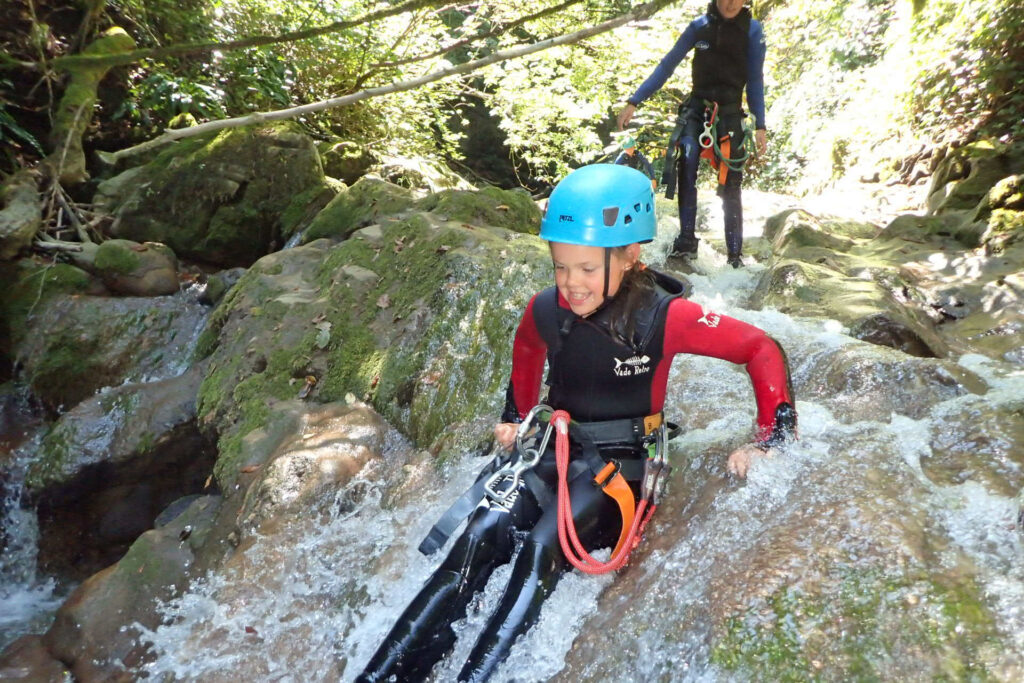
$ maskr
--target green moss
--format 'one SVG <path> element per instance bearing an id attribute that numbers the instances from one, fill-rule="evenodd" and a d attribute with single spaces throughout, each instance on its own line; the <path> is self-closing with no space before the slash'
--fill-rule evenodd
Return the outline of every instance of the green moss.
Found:
<path id="1" fill-rule="evenodd" d="M 1005 209 L 995 209 L 988 220 L 987 227 L 981 239 L 982 243 L 990 253 L 998 254 L 1003 252 L 1011 245 L 1024 241 L 1024 211 Z"/>
<path id="2" fill-rule="evenodd" d="M 417 208 L 430 212 L 454 221 L 459 221 L 475 225 L 490 225 L 531 234 L 539 234 L 541 212 L 529 194 L 523 191 L 507 190 L 491 187 L 486 187 L 479 191 L 447 190 L 429 195 L 417 203 Z"/>
<path id="3" fill-rule="evenodd" d="M 121 274 L 128 274 L 133 272 L 139 267 L 140 259 L 137 253 L 133 251 L 128 242 L 123 240 L 108 240 L 100 245 L 96 252 L 95 265 L 99 270 Z"/>
<path id="4" fill-rule="evenodd" d="M 88 291 L 93 281 L 85 271 L 67 264 L 39 264 L 27 258 L 14 262 L 0 262 L 0 353 L 7 354 L 17 344 L 27 328 L 26 321 L 29 315 L 52 296 L 59 294 L 72 294 Z"/>
<path id="5" fill-rule="evenodd" d="M 337 184 L 326 178 L 324 184 L 319 186 L 313 186 L 306 190 L 295 195 L 280 216 L 280 232 L 282 240 L 287 241 L 297 232 L 302 231 L 325 206 L 344 189 L 344 185 Z"/>
<path id="6" fill-rule="evenodd" d="M 310 223 L 303 238 L 306 243 L 323 237 L 342 239 L 346 238 L 357 229 L 378 221 L 384 217 L 398 214 L 410 208 L 414 202 L 412 193 L 408 190 L 383 181 L 364 177 L 350 187 L 340 192 Z"/>
<path id="7" fill-rule="evenodd" d="M 140 241 L 158 241 L 166 243 L 178 254 L 224 265 L 248 265 L 269 251 L 271 242 L 279 237 L 281 216 L 301 194 L 313 187 L 323 188 L 325 183 L 320 162 L 312 143 L 292 121 L 264 126 L 227 130 L 198 141 L 185 141 L 164 152 L 144 168 L 138 182 L 141 188 L 119 211 L 119 236 Z"/>
<path id="8" fill-rule="evenodd" d="M 988 680 L 989 674 L 976 655 L 988 643 L 995 643 L 995 622 L 981 599 L 979 588 L 971 579 L 899 576 L 887 577 L 878 571 L 843 569 L 835 591 L 808 594 L 786 586 L 766 597 L 764 606 L 751 608 L 745 615 L 728 618 L 723 625 L 725 634 L 713 646 L 711 658 L 715 665 L 754 680 L 793 681 L 816 680 L 885 680 L 892 677 L 891 662 L 914 667 L 930 680 Z"/>

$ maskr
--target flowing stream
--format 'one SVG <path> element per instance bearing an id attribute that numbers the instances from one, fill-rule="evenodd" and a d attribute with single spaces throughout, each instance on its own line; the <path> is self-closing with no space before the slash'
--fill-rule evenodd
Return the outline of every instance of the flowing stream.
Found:
<path id="1" fill-rule="evenodd" d="M 633 564 L 615 578 L 567 574 L 545 606 L 539 624 L 520 640 L 495 676 L 495 681 L 731 680 L 711 652 L 713 613 L 732 598 L 752 605 L 757 591 L 787 585 L 783 595 L 798 593 L 826 575 L 824 554 L 833 554 L 853 569 L 836 601 L 873 604 L 885 614 L 927 598 L 927 581 L 897 581 L 884 592 L 866 578 L 882 558 L 896 564 L 926 560 L 930 571 L 960 578 L 965 562 L 995 617 L 996 646 L 976 655 L 998 680 L 1016 680 L 1024 669 L 1024 552 L 1017 520 L 1019 500 L 997 494 L 970 480 L 958 485 L 937 485 L 921 470 L 937 431 L 977 395 L 967 393 L 938 399 L 925 379 L 938 365 L 849 338 L 835 321 L 795 319 L 773 311 L 743 308 L 763 266 L 732 270 L 706 242 L 700 253 L 692 298 L 706 307 L 762 327 L 782 343 L 790 359 L 800 418 L 800 439 L 781 456 L 757 462 L 745 484 L 724 477 L 724 455 L 748 438 L 755 408 L 745 371 L 728 363 L 699 357 L 677 357 L 671 376 L 667 414 L 688 428 L 670 447 L 676 471 L 667 501 Z M 151 680 L 351 681 L 441 558 L 420 556 L 415 548 L 439 514 L 472 481 L 483 460 L 467 456 L 444 472 L 443 487 L 421 491 L 415 503 L 383 508 L 377 485 L 381 468 L 409 461 L 409 446 L 396 436 L 387 454 L 344 491 L 270 539 L 260 539 L 246 550 L 244 562 L 207 579 L 164 607 L 165 625 L 141 635 L 159 656 L 144 671 Z M 509 565 L 498 570 L 457 630 L 456 650 L 432 672 L 431 681 L 453 680 L 510 575 Z M 1017 366 L 967 355 L 953 365 L 984 380 L 986 405 L 1013 405 L 1024 393 L 1024 372 Z M 863 642 L 867 652 L 879 651 L 878 670 L 920 678 L 916 658 L 901 664 L 900 647 L 914 647 L 897 639 L 887 651 Z M 855 357 L 856 377 L 845 386 L 828 386 L 821 377 L 824 368 L 841 357 Z M 654 266 L 663 261 L 675 220 L 665 217 L 659 241 L 646 249 Z M 942 604 L 923 605 L 925 620 L 958 632 Z M 872 410 L 896 389 L 910 397 L 906 409 Z M 919 396 L 904 385 L 921 385 Z"/>
<path id="2" fill-rule="evenodd" d="M 0 561 L 0 651 L 20 636 L 47 631 L 56 611 L 76 586 L 43 573 L 37 569 L 39 525 L 35 510 L 23 506 L 23 482 L 29 465 L 36 459 L 42 440 L 51 425 L 27 397 L 27 389 L 18 386 L 12 394 L 4 397 L 0 412 L 0 539 L 3 551 Z M 174 318 L 185 326 L 183 330 L 174 330 L 164 338 L 151 340 L 160 359 L 143 371 L 131 371 L 124 381 L 124 386 L 139 385 L 179 376 L 190 368 L 191 357 L 209 309 L 197 303 L 198 288 L 193 285 L 176 295 L 162 299 L 167 307 L 175 312 Z M 110 423 L 110 430 L 116 429 L 116 421 L 131 418 L 112 414 L 103 420 Z M 105 394 L 111 388 L 102 388 L 97 394 Z"/>
<path id="3" fill-rule="evenodd" d="M 899 606 L 920 606 L 923 621 L 958 632 L 943 604 L 928 602 L 929 577 L 873 583 L 873 568 L 913 565 L 955 582 L 969 574 L 994 618 L 992 644 L 975 653 L 980 664 L 997 681 L 1024 678 L 1024 543 L 1017 518 L 1022 497 L 999 494 L 970 478 L 958 484 L 937 484 L 922 469 L 940 433 L 980 401 L 989 409 L 1018 405 L 1024 393 L 1024 369 L 971 354 L 948 362 L 924 361 L 850 338 L 836 321 L 798 319 L 773 311 L 744 308 L 763 266 L 727 268 L 723 255 L 703 242 L 692 283 L 695 302 L 761 327 L 783 344 L 791 364 L 801 437 L 778 457 L 757 461 L 745 483 L 725 476 L 724 456 L 749 437 L 754 414 L 753 396 L 743 368 L 701 357 L 677 357 L 671 374 L 666 413 L 687 430 L 669 446 L 674 472 L 668 495 L 631 565 L 614 577 L 568 573 L 546 603 L 539 623 L 516 644 L 494 681 L 711 681 L 736 679 L 715 651 L 717 615 L 737 605 L 757 606 L 778 631 L 802 643 L 829 639 L 828 606 L 820 617 L 796 609 L 770 614 L 771 601 L 814 594 L 822 582 L 836 581 L 836 605 L 868 605 L 879 610 L 879 630 L 899 634 Z M 230 566 L 197 582 L 187 593 L 161 606 L 164 624 L 154 630 L 137 629 L 156 655 L 139 676 L 154 681 L 351 681 L 446 551 L 425 559 L 415 548 L 442 511 L 470 484 L 485 460 L 467 455 L 444 470 L 440 486 L 421 490 L 414 501 L 388 506 L 380 482 L 383 467 L 431 467 L 396 432 L 384 453 L 336 496 L 290 520 L 272 536 L 256 538 Z M 459 636 L 454 653 L 434 668 L 431 681 L 452 681 L 508 580 L 510 566 L 499 568 L 466 618 L 455 626 Z M 895 636 L 891 645 L 880 649 L 856 634 L 868 655 L 867 665 L 902 680 L 932 680 L 918 669 L 921 653 L 901 658 L 915 646 Z M 52 611 L 56 598 L 44 581 L 28 580 L 2 599 L 34 601 L 36 612 Z M 981 378 L 984 392 L 941 392 L 932 377 L 958 371 Z M 662 264 L 676 221 L 664 216 L 659 240 L 645 249 L 654 266 Z M 830 367 L 845 360 L 854 370 L 846 383 L 826 379 Z M 712 211 L 707 236 L 718 237 L 720 220 Z M 829 680 L 827 660 L 807 662 Z M 832 571 L 839 564 L 850 569 L 840 581 Z M 1002 467 L 1018 468 L 1003 455 Z"/>

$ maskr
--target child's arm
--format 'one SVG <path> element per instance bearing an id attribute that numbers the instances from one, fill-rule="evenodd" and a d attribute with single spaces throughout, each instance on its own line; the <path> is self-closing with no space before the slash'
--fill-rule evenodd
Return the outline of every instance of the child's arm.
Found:
<path id="1" fill-rule="evenodd" d="M 787 361 L 781 346 L 761 329 L 730 317 L 704 310 L 700 305 L 685 299 L 677 299 L 671 303 L 667 317 L 664 347 L 666 359 L 677 353 L 688 353 L 713 357 L 744 365 L 752 382 L 757 405 L 758 441 L 764 449 L 795 433 L 796 417 Z"/>

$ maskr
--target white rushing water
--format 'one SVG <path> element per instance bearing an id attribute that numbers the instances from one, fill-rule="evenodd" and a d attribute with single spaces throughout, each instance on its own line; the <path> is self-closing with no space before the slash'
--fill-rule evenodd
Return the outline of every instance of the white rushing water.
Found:
<path id="1" fill-rule="evenodd" d="M 952 565 L 962 553 L 981 569 L 978 578 L 995 609 L 998 629 L 1016 646 L 990 663 L 999 671 L 1019 671 L 1024 644 L 1024 553 L 1016 524 L 1017 501 L 988 492 L 976 483 L 947 488 L 930 483 L 919 462 L 928 453 L 933 420 L 964 397 L 938 403 L 926 416 L 914 419 L 895 413 L 880 421 L 843 414 L 843 400 L 801 399 L 800 381 L 808 381 L 817 361 L 851 349 L 875 348 L 846 336 L 836 321 L 795 319 L 771 310 L 755 311 L 742 308 L 763 267 L 727 268 L 722 254 L 702 244 L 692 298 L 706 307 L 760 326 L 781 342 L 793 366 L 800 418 L 800 439 L 784 456 L 757 462 L 744 485 L 724 488 L 704 512 L 691 518 L 679 544 L 653 550 L 641 566 L 630 569 L 658 583 L 657 592 L 633 600 L 634 611 L 665 613 L 665 605 L 678 607 L 688 618 L 684 625 L 673 616 L 646 633 L 643 621 L 622 620 L 638 630 L 628 662 L 598 661 L 591 669 L 578 667 L 566 680 L 729 680 L 732 676 L 710 663 L 708 616 L 703 608 L 680 608 L 707 603 L 731 558 L 748 558 L 779 521 L 801 515 L 801 508 L 831 510 L 849 531 L 836 545 L 853 558 L 869 550 L 860 530 L 889 523 L 884 501 L 875 520 L 866 511 L 843 508 L 843 478 L 853 476 L 870 482 L 876 468 L 885 467 L 894 480 L 914 479 L 928 492 L 905 501 L 942 528 L 952 544 L 938 553 Z M 443 489 L 425 490 L 415 503 L 384 510 L 371 495 L 353 512 L 316 524 L 295 522 L 300 539 L 283 558 L 271 538 L 248 549 L 245 571 L 230 570 L 211 577 L 165 608 L 166 625 L 142 635 L 159 656 L 145 670 L 149 680 L 242 680 L 305 681 L 352 680 L 445 552 L 424 559 L 415 548 L 439 513 L 472 481 L 483 461 L 468 456 L 447 471 Z M 670 381 L 669 412 L 693 409 L 698 424 L 672 445 L 678 481 L 702 466 L 699 458 L 686 462 L 687 454 L 727 450 L 749 437 L 754 407 L 744 369 L 714 359 L 677 358 Z M 518 641 L 494 681 L 545 681 L 559 674 L 587 623 L 600 630 L 601 595 L 616 583 L 613 576 L 594 578 L 572 571 L 545 604 L 539 624 Z M 455 625 L 459 638 L 453 653 L 434 669 L 430 681 L 453 681 L 511 573 L 508 565 L 498 569 L 464 620 Z M 1024 392 L 1024 373 L 1003 364 L 972 356 L 960 360 L 963 367 L 982 376 L 992 387 L 986 401 L 1008 401 Z M 649 248 L 656 266 L 668 245 L 664 237 Z M 360 486 L 370 486 L 375 473 L 367 471 Z M 661 235 L 672 234 L 675 220 L 670 218 Z M 674 524 L 661 517 L 654 526 Z M 835 485 L 828 485 L 833 467 Z"/>
<path id="2" fill-rule="evenodd" d="M 551 680 L 714 681 L 735 679 L 712 661 L 712 609 L 730 586 L 773 586 L 804 573 L 803 567 L 772 565 L 771 550 L 797 549 L 785 558 L 799 558 L 827 546 L 798 533 L 813 520 L 828 519 L 830 550 L 856 563 L 890 540 L 894 549 L 905 545 L 904 517 L 930 520 L 926 533 L 944 539 L 928 548 L 938 567 L 953 570 L 968 557 L 995 617 L 1005 651 L 987 654 L 989 668 L 1009 681 L 1024 670 L 1024 548 L 1016 521 L 1021 500 L 995 494 L 972 480 L 956 486 L 934 484 L 921 469 L 939 425 L 975 395 L 921 398 L 926 407 L 912 406 L 883 415 L 866 412 L 856 390 L 829 392 L 817 384 L 823 361 L 844 354 L 861 354 L 880 365 L 904 363 L 901 354 L 851 339 L 836 321 L 798 319 L 771 310 L 755 311 L 744 307 L 763 267 L 727 268 L 723 254 L 702 242 L 692 298 L 705 307 L 763 328 L 783 345 L 792 364 L 801 438 L 781 456 L 756 462 L 746 482 L 707 483 L 722 467 L 702 454 L 724 454 L 749 438 L 755 406 L 744 369 L 713 359 L 681 357 L 673 364 L 667 404 L 668 418 L 683 417 L 689 429 L 670 446 L 675 472 L 670 493 L 674 498 L 652 525 L 652 534 L 674 539 L 671 543 L 650 539 L 645 559 L 616 576 L 592 577 L 570 572 L 547 601 L 538 624 L 519 640 L 492 680 L 525 682 Z M 165 623 L 153 630 L 136 628 L 155 656 L 140 676 L 153 681 L 353 681 L 395 620 L 448 550 L 426 559 L 415 548 L 439 515 L 474 479 L 485 459 L 467 456 L 449 466 L 438 485 L 394 506 L 381 505 L 380 468 L 399 461 L 415 468 L 430 468 L 429 458 L 416 458 L 408 444 L 395 436 L 383 458 L 374 461 L 334 499 L 290 520 L 271 536 L 258 537 L 222 569 L 161 607 Z M 459 637 L 453 653 L 434 669 L 430 681 L 452 681 L 508 581 L 510 565 L 499 568 L 456 629 Z M 957 363 L 988 383 L 987 404 L 1008 406 L 1024 394 L 1024 370 L 978 356 L 964 356 Z M 623 655 L 598 656 L 581 665 L 573 647 L 585 650 L 609 627 Z M 659 266 L 677 227 L 667 214 L 646 257 Z M 877 503 L 871 507 L 850 505 L 854 495 L 878 489 Z M 720 216 L 711 210 L 706 237 L 720 237 Z M 695 481 L 707 500 L 682 500 Z M 753 581 L 741 574 L 747 566 L 771 571 Z M 865 376 L 865 385 L 883 397 L 888 388 Z"/>

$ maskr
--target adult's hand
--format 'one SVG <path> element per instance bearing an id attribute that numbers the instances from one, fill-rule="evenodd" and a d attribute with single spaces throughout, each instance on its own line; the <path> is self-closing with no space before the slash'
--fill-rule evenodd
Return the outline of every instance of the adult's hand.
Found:
<path id="1" fill-rule="evenodd" d="M 727 467 L 728 472 L 740 478 L 745 478 L 749 469 L 756 459 L 770 455 L 773 451 L 766 452 L 759 447 L 752 444 L 747 444 L 735 450 L 729 455 Z"/>
<path id="2" fill-rule="evenodd" d="M 517 433 L 519 425 L 512 423 L 499 423 L 494 428 L 494 435 L 497 442 L 500 445 L 506 450 L 511 450 L 515 443 Z"/>
<path id="3" fill-rule="evenodd" d="M 759 129 L 755 131 L 755 142 L 758 155 L 764 155 L 767 147 L 766 130 L 764 129 Z"/>
<path id="4" fill-rule="evenodd" d="M 635 105 L 630 103 L 625 106 L 618 115 L 617 122 L 618 130 L 623 130 L 630 121 L 636 109 Z"/>

